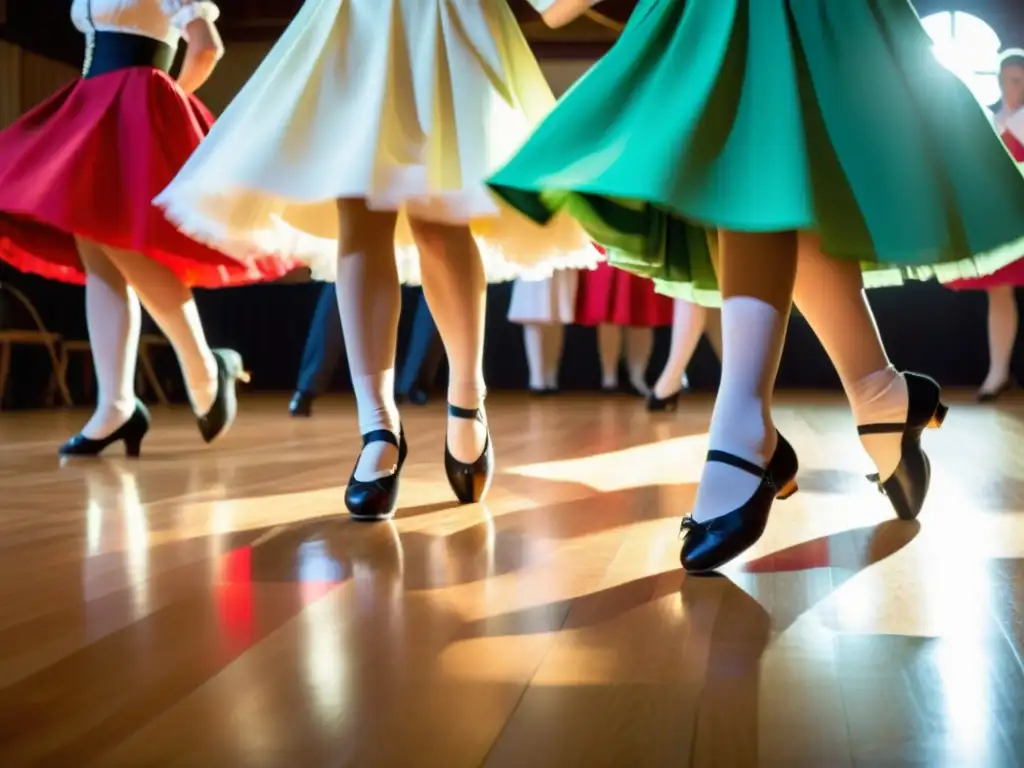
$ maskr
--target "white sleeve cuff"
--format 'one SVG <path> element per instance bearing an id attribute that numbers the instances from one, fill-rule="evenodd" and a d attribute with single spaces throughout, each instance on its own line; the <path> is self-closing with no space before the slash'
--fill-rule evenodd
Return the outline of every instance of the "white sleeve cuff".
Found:
<path id="1" fill-rule="evenodd" d="M 161 0 L 161 4 L 165 13 L 169 14 L 172 25 L 183 33 L 188 25 L 194 20 L 202 18 L 212 23 L 216 22 L 220 15 L 220 10 L 216 3 L 209 0 Z"/>

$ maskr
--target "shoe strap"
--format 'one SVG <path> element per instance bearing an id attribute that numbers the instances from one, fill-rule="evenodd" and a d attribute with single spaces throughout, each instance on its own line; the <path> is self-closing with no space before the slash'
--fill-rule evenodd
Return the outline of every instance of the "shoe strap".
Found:
<path id="1" fill-rule="evenodd" d="M 469 419 L 474 419 L 483 422 L 482 410 L 479 408 L 475 408 L 469 409 L 460 407 L 453 404 L 449 403 L 448 408 L 449 415 L 456 418 Z"/>
<path id="2" fill-rule="evenodd" d="M 903 423 L 876 423 L 876 424 L 857 425 L 857 431 L 859 435 L 885 434 L 900 433 L 905 432 L 907 424 Z"/>
<path id="3" fill-rule="evenodd" d="M 385 429 L 379 429 L 368 432 L 362 435 L 363 447 L 375 442 L 384 442 L 399 448 L 399 441 L 397 436 L 389 430 Z"/>
<path id="4" fill-rule="evenodd" d="M 754 476 L 761 477 L 765 475 L 767 469 L 738 456 L 724 451 L 716 450 L 709 450 L 706 456 L 706 462 L 713 462 L 722 463 L 744 471 Z"/>

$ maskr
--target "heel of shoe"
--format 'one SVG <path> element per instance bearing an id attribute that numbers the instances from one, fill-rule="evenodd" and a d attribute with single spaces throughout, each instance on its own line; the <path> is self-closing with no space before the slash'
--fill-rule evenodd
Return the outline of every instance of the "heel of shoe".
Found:
<path id="1" fill-rule="evenodd" d="M 647 396 L 646 405 L 646 411 L 653 413 L 673 413 L 677 411 L 678 407 L 679 392 L 674 393 L 665 398 L 659 398 L 653 392 Z"/>
<path id="2" fill-rule="evenodd" d="M 124 441 L 126 457 L 136 459 L 140 458 L 141 450 L 142 437 L 126 438 Z"/>
<path id="3" fill-rule="evenodd" d="M 927 425 L 927 428 L 932 429 L 939 429 L 943 424 L 948 412 L 948 406 L 939 401 L 933 414 Z"/>
<path id="4" fill-rule="evenodd" d="M 788 499 L 798 492 L 799 487 L 794 478 L 783 485 L 777 492 L 776 497 L 779 501 L 784 501 Z"/>

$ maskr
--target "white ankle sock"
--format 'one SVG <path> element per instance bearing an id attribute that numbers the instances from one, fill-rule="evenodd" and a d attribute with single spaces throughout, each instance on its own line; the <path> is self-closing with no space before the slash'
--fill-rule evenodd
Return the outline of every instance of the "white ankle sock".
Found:
<path id="1" fill-rule="evenodd" d="M 480 457 L 485 447 L 487 438 L 486 417 L 483 423 L 476 419 L 465 419 L 449 415 L 447 425 L 447 445 L 453 457 L 462 463 L 472 463 Z M 448 390 L 448 402 L 452 405 L 468 409 L 482 409 L 486 392 L 485 384 L 482 379 L 465 381 L 450 380 Z"/>
<path id="2" fill-rule="evenodd" d="M 524 324 L 523 329 L 523 336 L 529 374 L 529 387 L 533 390 L 542 390 L 545 386 L 544 369 L 545 365 L 544 334 L 544 327 L 538 324 Z"/>
<path id="3" fill-rule="evenodd" d="M 394 396 L 394 367 L 378 373 L 353 377 L 353 387 L 357 404 L 360 436 L 381 429 L 392 432 L 398 438 L 400 419 Z M 375 440 L 363 449 L 355 471 L 356 480 L 367 481 L 393 474 L 398 460 L 398 449 L 390 443 Z"/>
<path id="4" fill-rule="evenodd" d="M 545 389 L 557 389 L 559 369 L 564 341 L 564 326 L 557 324 L 551 324 L 543 327 L 543 346 L 544 368 L 543 376 Z"/>
<path id="5" fill-rule="evenodd" d="M 851 404 L 855 421 L 858 426 L 873 424 L 901 424 L 906 422 L 908 411 L 908 392 L 905 378 L 890 366 L 867 376 L 850 385 L 847 395 Z M 898 465 L 901 457 L 902 432 L 860 435 L 863 447 L 877 467 L 880 478 L 884 480 L 890 477 Z"/>
<path id="6" fill-rule="evenodd" d="M 776 432 L 770 416 L 770 396 L 785 334 L 786 318 L 770 305 L 752 297 L 738 296 L 724 299 L 722 311 L 722 324 L 725 353 L 722 376 L 710 426 L 709 449 L 727 452 L 761 467 L 766 467 L 777 444 Z M 691 514 L 698 522 L 704 522 L 733 511 L 748 501 L 759 486 L 761 478 L 724 463 L 708 462 L 704 467 Z"/>
<path id="7" fill-rule="evenodd" d="M 609 324 L 601 324 L 597 329 L 598 351 L 602 374 L 602 389 L 616 389 L 619 384 L 619 365 L 622 353 L 623 337 L 623 329 L 617 326 Z"/>
<path id="8" fill-rule="evenodd" d="M 134 382 L 141 321 L 140 303 L 134 291 L 126 285 L 111 286 L 96 274 L 89 274 L 86 283 L 86 312 L 90 343 L 97 379 L 97 404 L 95 412 L 80 433 L 89 439 L 104 439 L 125 424 L 133 413 L 136 405 Z"/>

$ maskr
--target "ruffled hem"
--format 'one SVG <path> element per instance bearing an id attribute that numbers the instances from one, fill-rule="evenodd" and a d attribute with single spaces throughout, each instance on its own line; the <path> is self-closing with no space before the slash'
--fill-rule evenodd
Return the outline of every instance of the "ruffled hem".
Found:
<path id="1" fill-rule="evenodd" d="M 196 241 L 227 255 L 243 264 L 270 259 L 294 265 L 299 264 L 308 268 L 314 281 L 335 282 L 337 275 L 337 242 L 329 238 L 320 238 L 295 229 L 278 220 L 275 231 L 247 231 L 244 237 L 232 237 L 211 219 L 195 217 L 191 206 L 176 204 L 173 196 L 162 195 L 154 202 L 181 232 Z M 526 263 L 519 261 L 502 240 L 473 232 L 482 259 L 485 276 L 489 284 L 516 280 L 535 281 L 547 279 L 558 269 L 592 269 L 606 259 L 592 246 L 576 249 L 551 250 L 546 257 Z M 409 285 L 421 285 L 422 281 L 418 247 L 396 241 L 396 260 L 400 282 Z"/>

